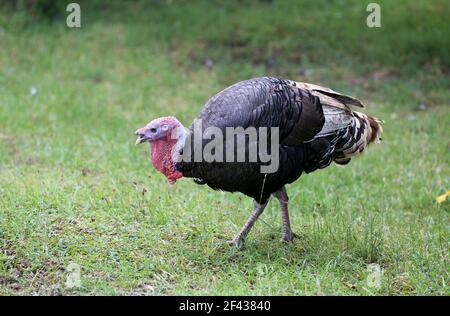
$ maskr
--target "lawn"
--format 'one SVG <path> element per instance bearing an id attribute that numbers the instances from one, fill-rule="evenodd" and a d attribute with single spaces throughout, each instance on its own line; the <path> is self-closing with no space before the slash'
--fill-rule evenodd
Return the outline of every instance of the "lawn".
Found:
<path id="1" fill-rule="evenodd" d="M 450 189 L 450 55 L 450 5 L 448 1 L 378 1 L 382 9 L 382 28 L 368 28 L 365 23 L 367 1 L 81 1 L 83 27 L 70 29 L 65 25 L 65 12 L 53 21 L 37 13 L 17 11 L 6 5 L 0 6 L 0 295 L 110 295 L 327 295 L 449 295 L 449 201 L 438 204 L 435 198 Z M 288 187 L 292 228 L 300 236 L 291 244 L 281 243 L 281 224 L 277 201 L 272 201 L 251 232 L 242 250 L 229 247 L 226 242 L 239 230 L 251 211 L 252 200 L 240 194 L 217 192 L 184 178 L 172 186 L 150 166 L 148 146 L 134 146 L 134 131 L 157 116 L 174 115 L 187 126 L 210 96 L 236 81 L 264 75 L 274 75 L 323 85 L 358 97 L 367 104 L 365 111 L 384 120 L 383 143 L 372 147 L 345 167 L 335 165 L 304 176 Z M 81 284 L 69 283 L 78 266 Z"/>

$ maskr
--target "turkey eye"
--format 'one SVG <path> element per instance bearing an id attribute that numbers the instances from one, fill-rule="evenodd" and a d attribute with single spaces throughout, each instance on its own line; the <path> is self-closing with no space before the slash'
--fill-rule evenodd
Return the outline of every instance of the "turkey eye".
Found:
<path id="1" fill-rule="evenodd" d="M 156 128 L 150 128 L 150 131 L 151 133 L 155 133 L 156 132 Z"/>

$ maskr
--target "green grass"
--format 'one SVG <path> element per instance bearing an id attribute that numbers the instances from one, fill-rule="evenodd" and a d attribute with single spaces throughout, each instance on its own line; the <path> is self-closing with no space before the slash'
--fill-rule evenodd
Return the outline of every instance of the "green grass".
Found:
<path id="1" fill-rule="evenodd" d="M 370 29 L 365 26 L 366 2 L 354 1 L 283 1 L 195 1 L 118 1 L 102 6 L 99 1 L 82 1 L 82 29 L 66 29 L 64 19 L 53 22 L 4 7 L 0 12 L 0 295 L 21 294 L 79 294 L 308 295 L 324 294 L 347 295 L 449 295 L 449 201 L 437 205 L 435 198 L 449 189 L 450 64 L 449 1 L 379 1 L 382 7 L 382 29 Z M 236 233 L 251 211 L 251 200 L 239 194 L 216 192 L 185 179 L 172 186 L 148 164 L 148 147 L 135 147 L 133 131 L 155 117 L 172 114 L 188 125 L 211 95 L 235 81 L 268 74 L 321 84 L 357 96 L 367 103 L 367 112 L 385 120 L 383 141 L 343 168 L 335 166 L 304 176 L 289 188 L 292 227 L 300 237 L 291 245 L 280 243 L 281 229 L 278 206 L 273 200 L 251 232 L 243 249 L 232 249 L 224 242 Z M 81 268 L 81 287 L 67 288 L 68 264 L 77 263 Z M 380 288 L 367 285 L 370 263 L 378 264 L 383 271 Z M 211 71 L 203 65 L 207 58 L 215 62 Z M 426 103 L 426 110 L 419 111 L 419 103 Z M 29 94 L 32 87 L 37 89 L 36 95 Z"/>

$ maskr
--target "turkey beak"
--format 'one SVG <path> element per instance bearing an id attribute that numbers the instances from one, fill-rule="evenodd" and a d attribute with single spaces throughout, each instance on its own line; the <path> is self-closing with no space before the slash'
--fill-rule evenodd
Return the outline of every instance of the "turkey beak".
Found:
<path id="1" fill-rule="evenodd" d="M 144 128 L 139 128 L 135 133 L 135 135 L 139 135 L 138 136 L 135 143 L 137 145 L 148 141 L 152 138 L 146 135 L 147 130 Z"/>

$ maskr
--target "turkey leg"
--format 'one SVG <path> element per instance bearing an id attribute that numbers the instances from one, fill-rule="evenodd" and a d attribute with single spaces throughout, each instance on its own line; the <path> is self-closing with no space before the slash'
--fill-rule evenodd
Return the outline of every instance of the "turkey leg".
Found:
<path id="1" fill-rule="evenodd" d="M 293 236 L 294 236 L 290 226 L 290 223 L 288 211 L 288 196 L 285 188 L 284 185 L 281 189 L 273 193 L 274 196 L 279 200 L 280 204 L 281 217 L 283 228 L 283 240 L 287 242 L 291 242 L 293 240 Z"/>
<path id="2" fill-rule="evenodd" d="M 252 213 L 248 219 L 247 220 L 240 232 L 230 241 L 229 242 L 230 245 L 237 247 L 239 247 L 241 243 L 246 236 L 249 232 L 259 216 L 264 210 L 268 203 L 268 201 L 267 200 L 264 204 L 260 204 L 254 200 L 254 209 Z"/>

